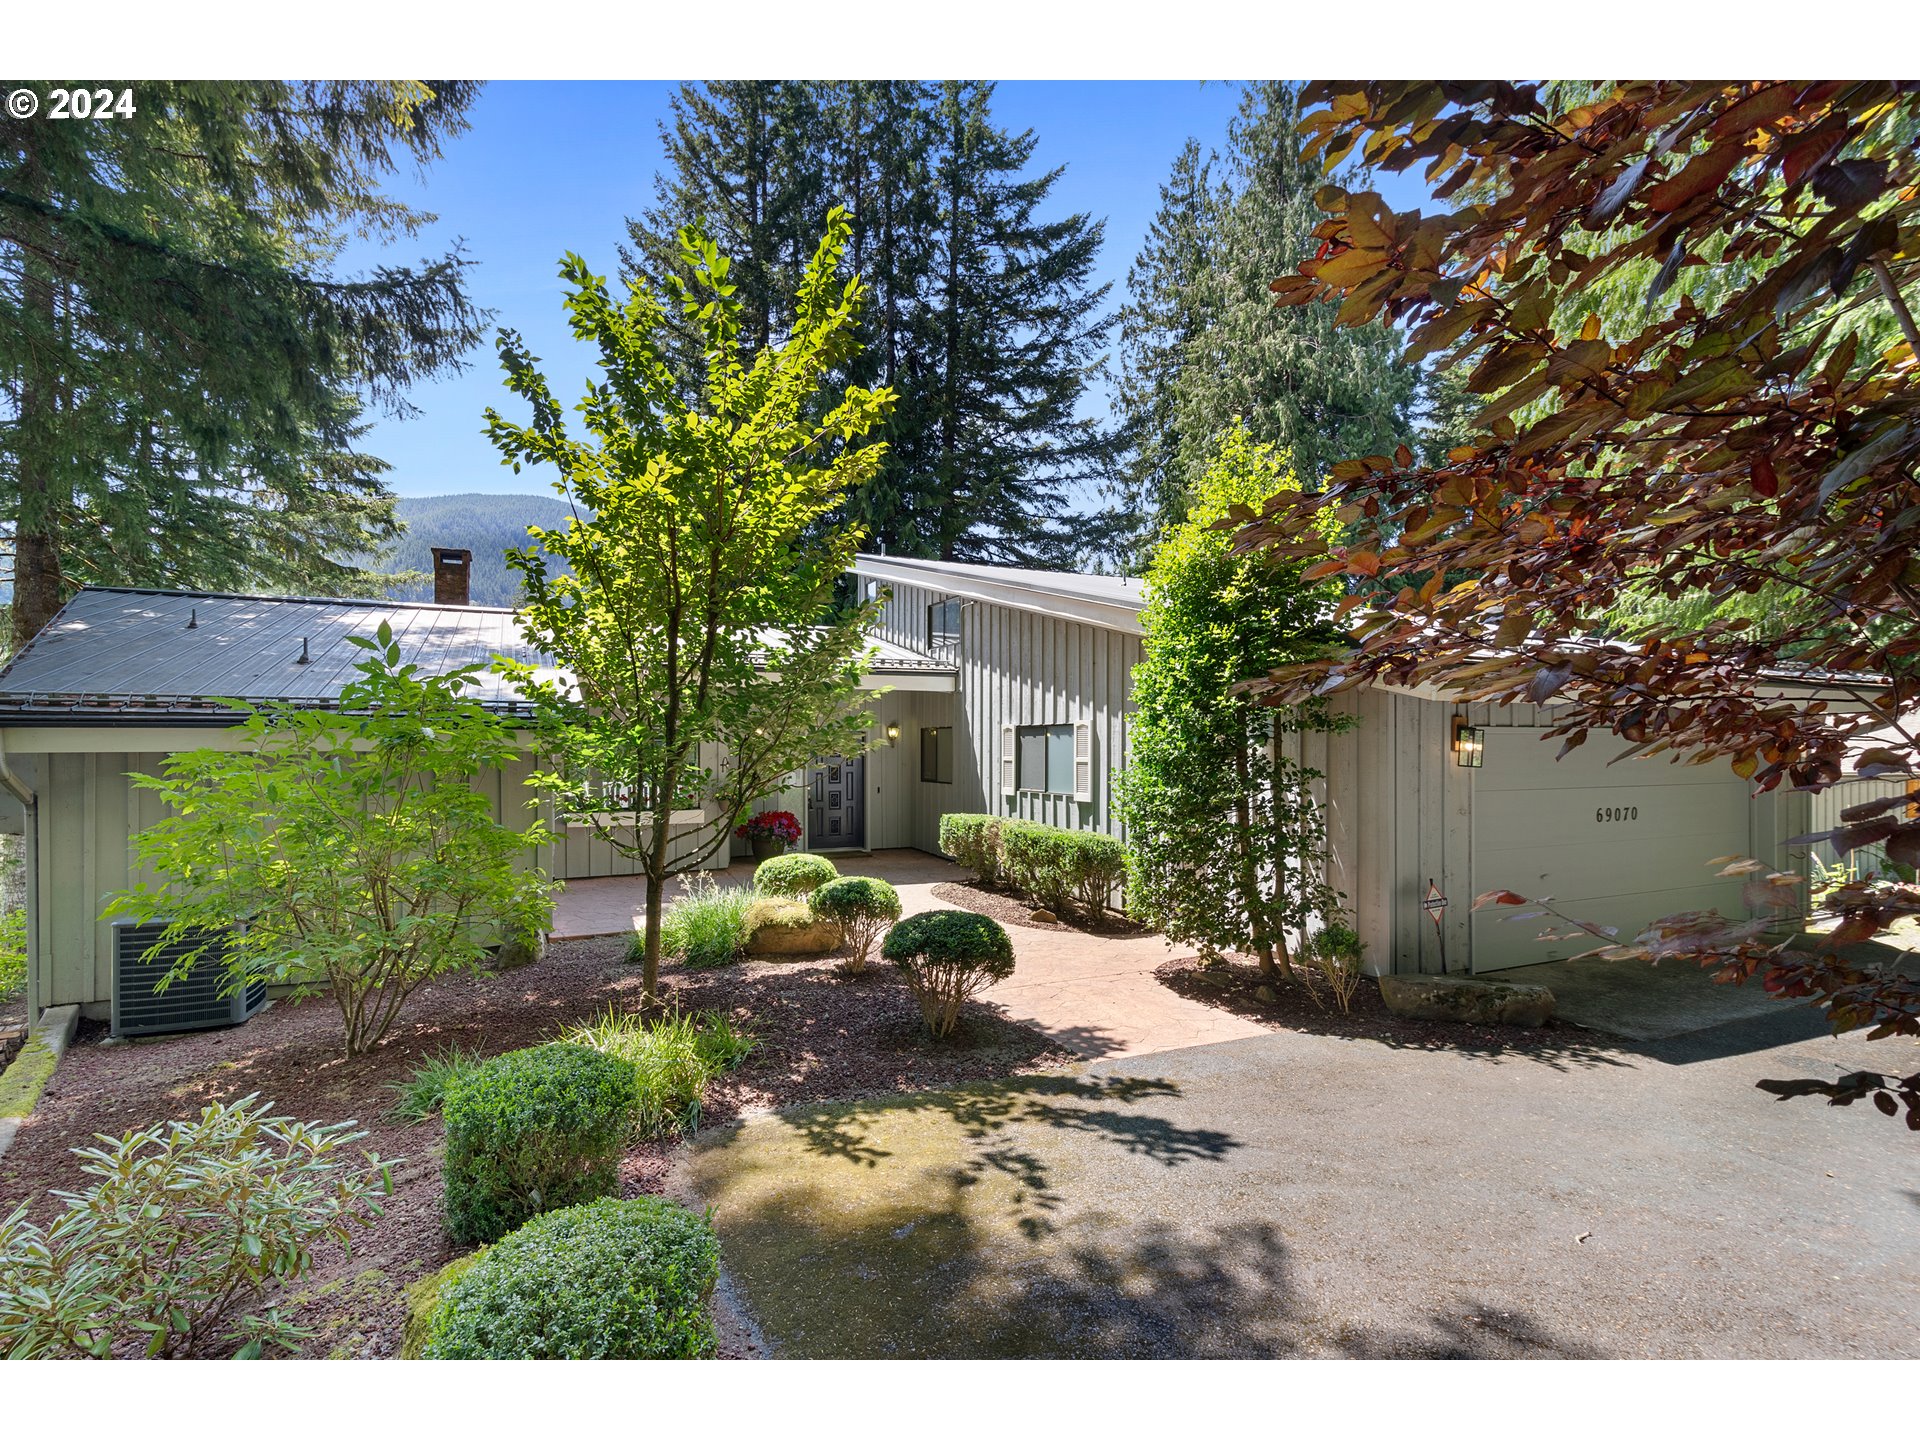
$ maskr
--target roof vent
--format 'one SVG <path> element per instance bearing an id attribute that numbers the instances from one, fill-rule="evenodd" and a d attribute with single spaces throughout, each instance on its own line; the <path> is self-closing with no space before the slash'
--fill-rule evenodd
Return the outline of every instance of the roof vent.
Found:
<path id="1" fill-rule="evenodd" d="M 308 638 L 303 636 L 302 639 L 302 649 L 301 654 L 295 663 L 302 665 L 311 663 L 311 660 L 308 648 Z"/>
<path id="2" fill-rule="evenodd" d="M 209 939 L 209 932 L 193 932 L 163 946 L 150 961 L 141 959 L 167 930 L 167 922 L 121 922 L 114 925 L 114 964 L 111 1003 L 111 1031 L 114 1036 L 157 1034 L 239 1025 L 260 1010 L 266 999 L 266 982 L 257 978 L 231 993 L 221 993 L 228 981 L 225 937 L 216 933 L 209 948 L 196 960 L 186 974 L 160 990 L 160 986 L 181 957 Z"/>
<path id="3" fill-rule="evenodd" d="M 470 592 L 472 550 L 432 546 L 434 586 L 434 600 L 436 604 L 455 606 L 467 606 L 471 603 Z"/>

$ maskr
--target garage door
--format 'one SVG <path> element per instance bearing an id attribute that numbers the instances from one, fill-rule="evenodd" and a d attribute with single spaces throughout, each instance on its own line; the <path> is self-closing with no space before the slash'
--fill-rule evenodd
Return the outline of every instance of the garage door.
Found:
<path id="1" fill-rule="evenodd" d="M 1537 729 L 1487 728 L 1484 764 L 1473 774 L 1473 891 L 1509 889 L 1530 897 L 1551 896 L 1565 913 L 1596 924 L 1616 926 L 1623 941 L 1662 915 L 1713 907 L 1728 916 L 1744 916 L 1739 881 L 1717 879 L 1707 860 L 1750 850 L 1748 786 L 1721 764 L 1673 765 L 1664 757 L 1606 763 L 1627 746 L 1615 736 L 1596 734 L 1561 762 L 1554 759 L 1561 745 Z M 1472 917 L 1474 970 L 1481 972 L 1570 957 L 1603 942 L 1583 936 L 1561 941 L 1540 941 L 1543 920 L 1508 920 L 1512 909 L 1490 908 Z"/>

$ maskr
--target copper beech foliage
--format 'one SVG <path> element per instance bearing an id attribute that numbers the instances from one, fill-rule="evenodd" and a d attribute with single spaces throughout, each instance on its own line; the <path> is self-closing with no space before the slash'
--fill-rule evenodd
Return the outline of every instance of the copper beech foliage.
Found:
<path id="1" fill-rule="evenodd" d="M 1329 171 L 1346 159 L 1421 176 L 1450 210 L 1394 212 L 1377 194 L 1323 189 L 1317 251 L 1272 287 L 1281 306 L 1336 299 L 1346 325 L 1382 318 L 1406 328 L 1413 353 L 1454 369 L 1485 402 L 1476 440 L 1423 469 L 1407 449 L 1336 464 L 1322 494 L 1284 493 L 1238 518 L 1241 544 L 1307 563 L 1306 578 L 1347 576 L 1354 648 L 1333 660 L 1274 672 L 1277 694 L 1327 693 L 1367 681 L 1439 685 L 1474 701 L 1551 703 L 1563 753 L 1601 731 L 1686 763 L 1728 763 L 1758 789 L 1822 789 L 1846 777 L 1920 775 L 1920 569 L 1912 550 L 1920 515 L 1920 335 L 1911 312 L 1920 262 L 1920 93 L 1911 82 L 1635 82 L 1586 88 L 1589 104 L 1556 104 L 1557 88 L 1510 83 L 1322 82 L 1307 86 L 1302 132 Z M 1769 989 L 1825 1002 L 1838 1028 L 1869 1027 L 1875 1036 L 1920 1033 L 1920 987 L 1870 965 L 1776 947 L 1753 922 L 1676 915 L 1608 953 L 1699 955 L 1731 978 L 1761 973 Z M 1839 941 L 1867 939 L 1919 908 L 1920 818 L 1899 798 L 1852 807 L 1832 839 L 1844 851 L 1881 844 L 1901 874 L 1835 891 Z M 1629 587 L 1663 596 L 1783 596 L 1765 624 L 1718 607 L 1705 621 L 1663 624 L 1632 641 L 1608 640 L 1607 617 Z M 1920 1077 L 1879 1087 L 1854 1077 L 1820 1092 L 1840 1104 L 1867 1094 L 1920 1130 Z M 1781 871 L 1731 858 L 1766 903 L 1796 889 Z M 1644 303 L 1601 308 L 1628 281 Z M 1315 516 L 1328 507 L 1344 522 L 1332 539 Z"/>

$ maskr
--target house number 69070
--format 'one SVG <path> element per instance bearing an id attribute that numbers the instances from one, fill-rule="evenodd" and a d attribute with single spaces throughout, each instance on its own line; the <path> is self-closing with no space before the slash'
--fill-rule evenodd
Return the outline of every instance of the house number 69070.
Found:
<path id="1" fill-rule="evenodd" d="M 1596 823 L 1638 820 L 1638 806 L 1621 806 L 1619 807 L 1597 807 L 1596 812 Z"/>

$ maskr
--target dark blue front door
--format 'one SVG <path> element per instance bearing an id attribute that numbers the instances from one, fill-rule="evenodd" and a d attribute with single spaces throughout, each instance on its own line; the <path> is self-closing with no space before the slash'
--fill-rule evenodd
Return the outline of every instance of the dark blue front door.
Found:
<path id="1" fill-rule="evenodd" d="M 812 850 L 865 849 L 864 756 L 836 757 L 820 759 L 810 770 L 807 827 L 807 847 Z"/>

